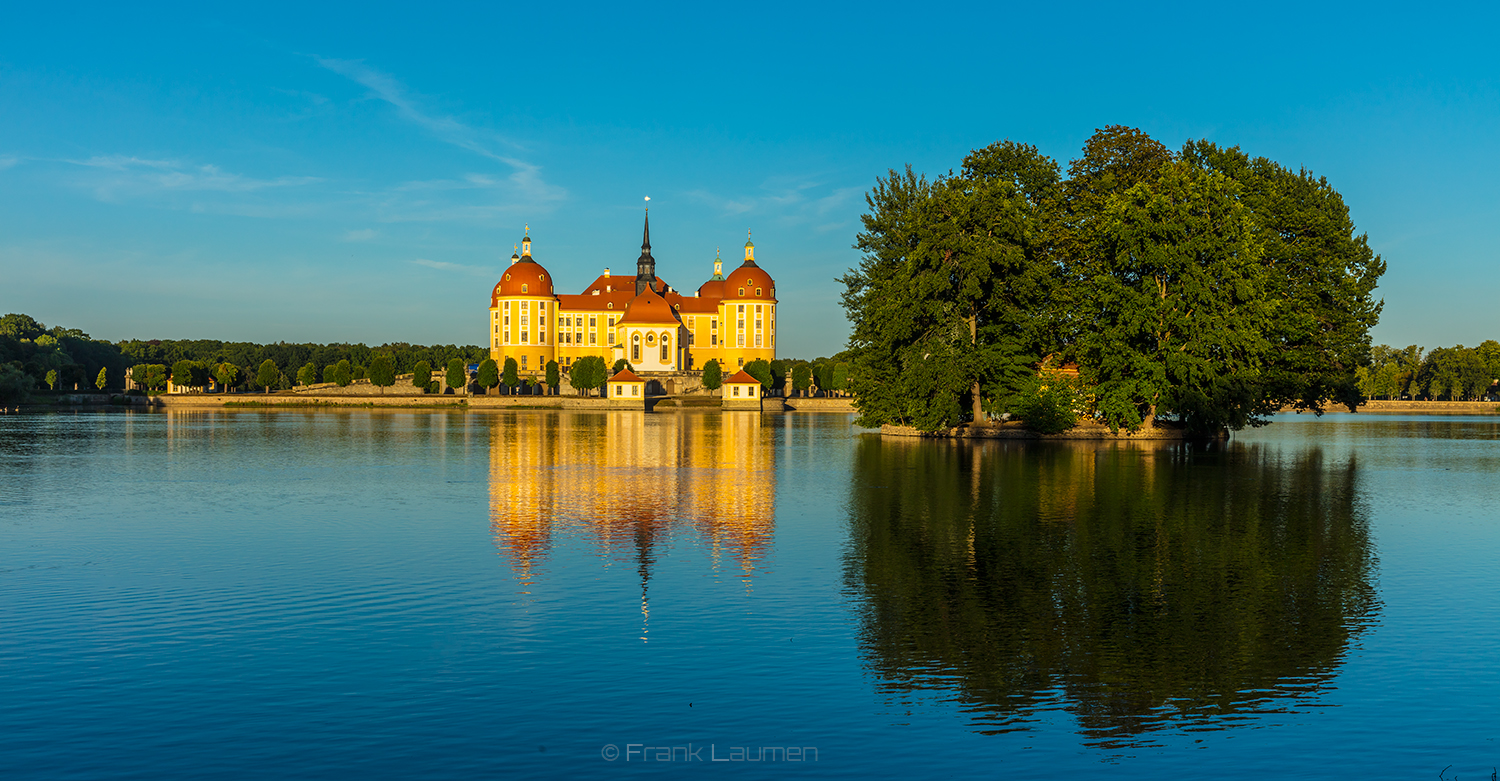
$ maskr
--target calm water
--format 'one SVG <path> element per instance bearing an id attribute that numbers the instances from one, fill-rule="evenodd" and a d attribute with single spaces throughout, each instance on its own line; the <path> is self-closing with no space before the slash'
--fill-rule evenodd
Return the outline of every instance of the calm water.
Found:
<path id="1" fill-rule="evenodd" d="M 1152 448 L 894 441 L 856 432 L 845 415 L 323 412 L 20 414 L 0 417 L 0 778 L 414 778 L 650 776 L 689 773 L 863 777 L 1125 777 L 1436 778 L 1487 778 L 1500 756 L 1500 418 L 1287 417 L 1226 444 Z M 713 759 L 786 759 L 761 747 L 804 747 L 805 762 L 715 763 Z"/>

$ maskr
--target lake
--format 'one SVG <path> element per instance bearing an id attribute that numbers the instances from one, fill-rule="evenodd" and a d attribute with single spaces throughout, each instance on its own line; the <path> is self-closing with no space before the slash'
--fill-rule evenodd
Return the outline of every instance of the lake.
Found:
<path id="1" fill-rule="evenodd" d="M 1153 445 L 918 441 L 861 433 L 844 414 L 321 411 L 53 412 L 0 416 L 0 778 L 419 778 L 645 776 L 705 772 L 778 777 L 1021 777 L 1486 778 L 1500 761 L 1500 664 L 1500 418 L 1288 415 L 1222 443 Z"/>

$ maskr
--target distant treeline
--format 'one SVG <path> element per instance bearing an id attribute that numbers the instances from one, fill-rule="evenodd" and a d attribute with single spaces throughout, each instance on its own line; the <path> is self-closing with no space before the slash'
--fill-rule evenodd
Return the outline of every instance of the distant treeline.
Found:
<path id="1" fill-rule="evenodd" d="M 123 388 L 128 368 L 142 364 L 158 364 L 169 368 L 183 361 L 191 361 L 209 370 L 226 363 L 240 367 L 238 387 L 251 388 L 260 367 L 269 359 L 280 371 L 276 387 L 287 388 L 296 383 L 298 370 L 310 364 L 315 367 L 319 381 L 326 368 L 348 360 L 356 379 L 364 377 L 367 368 L 378 354 L 390 357 L 398 374 L 408 373 L 422 360 L 437 368 L 457 357 L 466 364 L 477 363 L 487 357 L 487 350 L 482 346 L 387 344 L 373 347 L 362 344 L 263 344 L 209 340 L 124 340 L 117 342 L 94 339 L 79 329 L 49 327 L 25 314 L 8 314 L 0 319 L 0 386 L 20 383 L 37 387 L 50 386 L 60 389 Z M 101 369 L 105 382 L 99 385 Z"/>
<path id="2" fill-rule="evenodd" d="M 1476 347 L 1468 348 L 1461 345 L 1424 351 L 1422 347 L 1414 345 L 1399 349 L 1384 345 L 1375 345 L 1371 351 L 1371 366 L 1357 369 L 1359 388 L 1366 398 L 1381 399 L 1448 400 L 1456 401 L 1500 398 L 1500 388 L 1495 385 L 1500 376 L 1500 341 L 1486 340 Z"/>

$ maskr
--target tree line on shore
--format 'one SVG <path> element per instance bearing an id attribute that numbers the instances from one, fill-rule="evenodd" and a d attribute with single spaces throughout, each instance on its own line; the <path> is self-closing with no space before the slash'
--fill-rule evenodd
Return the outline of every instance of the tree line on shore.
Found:
<path id="1" fill-rule="evenodd" d="M 1500 386 L 1495 385 L 1500 378 L 1500 341 L 1486 340 L 1476 347 L 1470 348 L 1461 345 L 1424 350 L 1421 346 L 1412 345 L 1399 349 L 1384 345 L 1376 345 L 1371 349 L 1371 365 L 1359 367 L 1356 373 L 1361 394 L 1370 399 L 1402 399 L 1439 401 L 1475 401 L 1500 398 Z"/>
<path id="2" fill-rule="evenodd" d="M 426 346 L 396 343 L 373 347 L 362 344 L 261 344 L 207 340 L 96 340 L 77 328 L 49 327 L 26 314 L 8 314 L 0 319 L 0 404 L 22 402 L 33 388 L 96 390 L 123 389 L 127 381 L 149 393 L 165 390 L 170 380 L 176 386 L 224 391 L 267 392 L 325 383 L 345 387 L 362 379 L 384 391 L 401 375 L 412 374 L 412 385 L 431 393 L 474 386 L 509 393 L 557 392 L 563 375 L 568 375 L 573 389 L 583 393 L 603 388 L 609 376 L 630 365 L 621 359 L 611 368 L 600 355 L 581 359 L 565 369 L 550 361 L 539 376 L 522 375 L 512 358 L 498 366 L 481 346 Z M 818 391 L 834 393 L 845 390 L 850 365 L 836 355 L 834 359 L 753 361 L 743 368 L 769 389 L 803 395 Z M 715 360 L 704 367 L 704 387 L 717 390 L 724 374 Z M 476 364 L 478 369 L 471 378 L 466 367 Z"/>
<path id="3" fill-rule="evenodd" d="M 1356 230 L 1340 194 L 1324 178 L 1208 141 L 1189 141 L 1176 153 L 1137 129 L 1111 125 L 1094 133 L 1063 178 L 1059 164 L 1029 145 L 1005 141 L 971 151 L 958 170 L 930 179 L 907 168 L 876 180 L 855 246 L 865 257 L 846 275 L 843 302 L 853 326 L 850 342 L 850 386 L 864 426 L 898 422 L 933 431 L 1008 413 L 1044 429 L 1064 428 L 1083 418 L 1130 430 L 1164 419 L 1203 432 L 1261 424 L 1281 406 L 1320 411 L 1329 403 L 1355 407 L 1363 397 L 1358 370 L 1371 367 L 1369 335 L 1383 305 L 1372 294 L 1386 266 Z"/>

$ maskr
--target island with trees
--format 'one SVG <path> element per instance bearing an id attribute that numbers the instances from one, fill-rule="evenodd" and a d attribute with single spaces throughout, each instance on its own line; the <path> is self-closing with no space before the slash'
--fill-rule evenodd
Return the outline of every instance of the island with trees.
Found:
<path id="1" fill-rule="evenodd" d="M 1355 409 L 1364 397 L 1371 360 L 1370 331 L 1383 305 L 1372 295 L 1386 265 L 1355 229 L 1343 199 L 1325 179 L 1207 141 L 1191 141 L 1176 153 L 1137 129 L 1112 125 L 1096 132 L 1066 171 L 1031 145 L 1004 141 L 970 152 L 958 170 L 929 179 L 907 168 L 876 180 L 855 246 L 864 253 L 860 265 L 843 277 L 845 307 L 852 325 L 848 382 L 863 426 L 901 425 L 925 433 L 985 427 L 1002 418 L 1018 419 L 1033 432 L 1055 433 L 1086 424 L 1121 433 L 1171 429 L 1193 437 L 1262 424 L 1279 408 L 1321 411 L 1333 404 Z"/>

